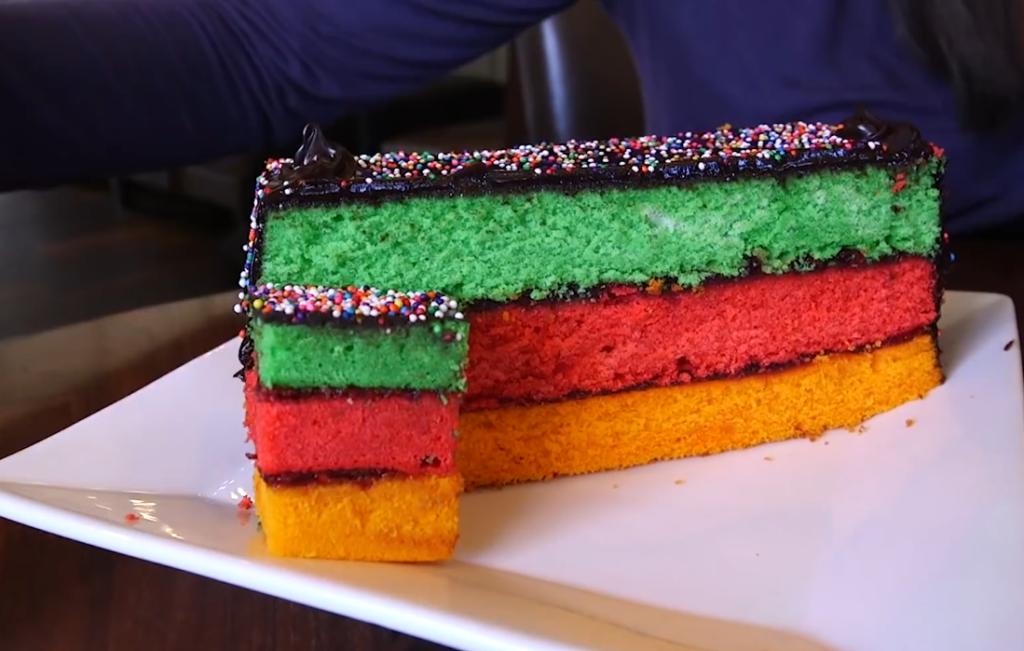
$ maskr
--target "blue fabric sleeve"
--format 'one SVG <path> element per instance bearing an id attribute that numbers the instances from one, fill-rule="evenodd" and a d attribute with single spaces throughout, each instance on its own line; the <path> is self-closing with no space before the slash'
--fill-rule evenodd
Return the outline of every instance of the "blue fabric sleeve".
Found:
<path id="1" fill-rule="evenodd" d="M 519 32 L 572 3 L 567 0 L 0 0 L 0 187 L 44 185 L 80 178 L 99 178 L 142 169 L 163 169 L 293 140 L 307 121 L 328 121 L 426 84 L 515 37 Z"/>

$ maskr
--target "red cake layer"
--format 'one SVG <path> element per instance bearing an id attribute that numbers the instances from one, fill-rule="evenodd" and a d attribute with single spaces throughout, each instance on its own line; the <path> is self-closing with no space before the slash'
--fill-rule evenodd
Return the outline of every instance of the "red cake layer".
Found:
<path id="1" fill-rule="evenodd" d="M 455 399 L 444 400 L 436 393 L 374 392 L 362 391 L 351 394 L 313 394 L 300 397 L 279 397 L 258 387 L 257 372 L 247 371 L 245 392 L 246 424 L 256 449 L 258 469 L 265 475 L 343 469 L 386 469 L 414 475 L 432 474 L 447 475 L 456 471 L 454 458 L 459 407 Z"/>
<path id="2" fill-rule="evenodd" d="M 512 305 L 471 314 L 471 339 L 465 408 L 471 410 L 518 402 L 549 401 L 572 395 L 607 392 L 643 385 L 661 386 L 726 375 L 797 361 L 801 356 L 858 348 L 922 329 L 936 320 L 935 269 L 931 260 L 911 256 L 900 260 L 774 276 L 764 275 L 733 282 L 717 282 L 696 291 L 673 291 L 655 284 L 646 289 L 618 288 L 597 299 Z"/>

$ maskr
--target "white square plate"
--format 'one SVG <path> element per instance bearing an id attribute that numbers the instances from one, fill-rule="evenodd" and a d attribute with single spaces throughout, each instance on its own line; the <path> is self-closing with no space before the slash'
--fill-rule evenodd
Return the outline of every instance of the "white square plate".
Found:
<path id="1" fill-rule="evenodd" d="M 235 506 L 252 485 L 242 420 L 242 385 L 237 379 L 237 341 L 226 344 L 82 422 L 0 463 L 0 515 L 49 532 L 472 651 L 639 651 L 697 649 L 708 651 L 1005 651 L 1019 647 L 1024 629 L 1024 508 L 1024 403 L 1019 352 L 1004 346 L 1018 338 L 1013 305 L 1005 296 L 949 293 L 942 322 L 948 382 L 928 397 L 872 420 L 862 434 L 838 430 L 813 443 L 799 440 L 737 452 L 464 496 L 462 508 L 463 533 L 454 562 L 411 566 L 276 559 L 265 554 L 255 524 Z"/>

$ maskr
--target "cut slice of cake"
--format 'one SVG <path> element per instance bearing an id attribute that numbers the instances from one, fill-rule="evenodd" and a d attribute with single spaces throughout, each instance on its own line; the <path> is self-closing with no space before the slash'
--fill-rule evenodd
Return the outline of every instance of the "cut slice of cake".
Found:
<path id="1" fill-rule="evenodd" d="M 458 537 L 458 499 L 464 484 L 455 464 L 455 447 L 467 349 L 466 328 L 448 298 L 434 292 L 403 293 L 362 287 L 338 288 L 261 285 L 244 302 L 252 314 L 245 381 L 246 423 L 256 451 L 256 503 L 269 550 L 278 555 L 375 561 L 435 561 L 450 557 Z"/>
<path id="2" fill-rule="evenodd" d="M 258 183 L 241 308 L 252 316 L 257 364 L 249 400 L 279 401 L 291 390 L 327 390 L 332 399 L 359 390 L 440 392 L 462 396 L 448 405 L 460 431 L 453 465 L 468 487 L 492 486 L 621 468 L 667 459 L 716 453 L 849 427 L 924 395 L 943 381 L 937 342 L 944 251 L 939 192 L 944 156 L 907 124 L 887 124 L 860 110 L 843 124 L 795 123 L 664 137 L 533 145 L 498 151 L 351 156 L 311 126 L 295 159 L 271 161 Z M 363 286 L 436 288 L 432 317 L 391 329 L 374 313 L 378 329 L 315 327 L 314 322 L 344 320 L 343 311 L 324 308 L 267 311 L 264 295 L 283 283 L 340 288 Z M 324 411 L 324 422 L 345 418 L 348 429 L 320 428 L 312 448 L 333 464 L 362 448 L 344 442 L 371 427 L 344 413 Z M 249 416 L 260 466 L 280 454 L 259 452 L 288 441 L 286 417 L 267 408 L 262 419 Z M 387 445 L 414 447 L 436 434 L 426 424 L 418 433 L 398 426 Z M 340 540 L 323 541 L 315 555 L 351 557 Z M 355 495 L 335 490 L 336 509 L 348 509 Z M 257 500 L 261 511 L 274 508 L 266 497 Z M 305 508 L 281 502 L 283 513 Z M 285 535 L 268 527 L 268 540 Z"/>

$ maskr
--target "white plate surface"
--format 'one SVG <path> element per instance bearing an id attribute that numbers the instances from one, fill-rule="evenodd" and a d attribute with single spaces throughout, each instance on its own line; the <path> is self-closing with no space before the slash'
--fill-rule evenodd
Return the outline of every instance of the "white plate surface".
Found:
<path id="1" fill-rule="evenodd" d="M 652 650 L 757 651 L 1006 651 L 1019 646 L 1024 630 L 1024 394 L 1018 350 L 1003 347 L 1018 336 L 1012 302 L 998 295 L 949 293 L 944 310 L 942 343 L 950 380 L 927 398 L 870 421 L 864 434 L 836 431 L 813 443 L 799 440 L 744 451 L 464 496 L 461 537 L 455 561 L 428 567 L 275 559 L 262 550 L 254 519 L 241 518 L 236 503 L 251 487 L 237 369 L 237 342 L 230 342 L 63 432 L 0 462 L 0 516 L 80 541 L 249 588 L 471 651 Z M 141 516 L 135 525 L 125 522 L 129 511 Z"/>

